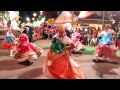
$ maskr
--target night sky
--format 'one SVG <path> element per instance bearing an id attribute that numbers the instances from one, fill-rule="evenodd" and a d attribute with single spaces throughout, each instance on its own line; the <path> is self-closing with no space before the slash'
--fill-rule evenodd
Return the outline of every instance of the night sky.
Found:
<path id="1" fill-rule="evenodd" d="M 39 11 L 18 11 L 20 12 L 20 16 L 23 18 L 19 21 L 25 22 L 23 21 L 26 21 L 26 17 L 28 17 L 32 19 L 33 17 L 33 13 L 35 12 L 39 14 Z M 46 20 L 49 18 L 56 18 L 60 15 L 62 11 L 43 11 L 43 15 L 46 16 Z M 90 18 L 91 18 L 95 19 L 93 18 L 100 19 L 98 18 L 102 19 L 102 16 L 94 15 L 90 16 Z M 116 11 L 117 16 L 116 16 L 115 20 L 117 18 L 120 18 L 120 12 Z M 76 11 L 73 13 L 77 16 L 79 13 L 80 12 Z M 58 14 L 58 12 L 59 12 L 59 13 Z M 115 13 L 115 12 L 114 11 L 114 13 Z M 31 21 L 32 21 L 32 20 L 31 19 Z"/>
<path id="2" fill-rule="evenodd" d="M 35 13 L 39 14 L 39 11 L 19 11 L 20 18 L 21 17 L 22 17 L 21 21 L 24 22 L 22 21 L 26 21 L 26 17 L 28 17 L 32 19 L 33 17 L 33 13 Z M 43 11 L 43 15 L 46 16 L 46 19 L 51 18 L 57 18 L 61 12 L 62 11 Z"/>

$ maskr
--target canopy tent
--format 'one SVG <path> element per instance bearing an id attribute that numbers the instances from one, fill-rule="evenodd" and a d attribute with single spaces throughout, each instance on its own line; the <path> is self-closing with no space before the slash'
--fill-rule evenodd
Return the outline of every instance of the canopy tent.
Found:
<path id="1" fill-rule="evenodd" d="M 73 16 L 72 18 L 72 13 L 69 11 L 62 11 L 62 12 L 55 21 L 55 24 L 60 24 L 69 23 L 73 22 L 77 20 L 77 17 Z"/>
<path id="2" fill-rule="evenodd" d="M 82 18 L 80 19 L 86 18 L 94 14 L 94 12 L 92 11 L 81 11 L 78 16 L 78 18 Z"/>

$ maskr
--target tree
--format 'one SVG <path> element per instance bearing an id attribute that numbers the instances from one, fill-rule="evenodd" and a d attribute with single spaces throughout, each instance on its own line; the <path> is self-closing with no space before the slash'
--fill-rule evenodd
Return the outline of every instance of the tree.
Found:
<path id="1" fill-rule="evenodd" d="M 0 19 L 3 19 L 3 17 L 5 13 L 5 11 L 0 11 Z"/>

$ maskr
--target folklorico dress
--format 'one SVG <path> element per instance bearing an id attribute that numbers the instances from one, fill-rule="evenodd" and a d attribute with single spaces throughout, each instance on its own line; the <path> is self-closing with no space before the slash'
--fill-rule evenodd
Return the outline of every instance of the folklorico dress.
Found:
<path id="1" fill-rule="evenodd" d="M 14 35 L 11 33 L 7 32 L 6 34 L 5 41 L 4 39 L 1 46 L 3 50 L 10 50 L 14 48 L 15 46 L 14 39 Z"/>
<path id="2" fill-rule="evenodd" d="M 56 78 L 57 79 L 84 79 L 85 77 L 83 72 L 80 66 L 73 61 L 70 57 L 69 52 L 68 50 L 65 50 L 66 45 L 70 44 L 72 43 L 71 39 L 66 36 L 65 35 L 63 39 L 61 39 L 57 37 L 59 36 L 55 35 L 53 40 L 52 43 L 51 47 L 46 58 L 43 61 L 43 73 L 47 76 L 54 79 Z"/>
<path id="3" fill-rule="evenodd" d="M 73 42 L 75 46 L 74 51 L 78 53 L 94 53 L 96 51 L 94 50 L 90 50 L 85 48 L 85 47 L 80 40 L 79 40 L 81 36 L 80 33 L 76 32 L 72 34 L 72 39 L 71 39 Z"/>
<path id="4" fill-rule="evenodd" d="M 101 56 L 110 57 L 116 57 L 116 49 L 114 44 L 111 40 L 112 34 L 110 34 L 103 32 L 103 36 L 99 41 L 99 45 L 97 47 L 97 51 L 98 57 L 103 57 Z M 114 48 L 113 49 L 113 47 L 114 47 Z"/>
<path id="5" fill-rule="evenodd" d="M 21 34 L 18 41 L 18 45 L 16 51 L 17 49 L 17 51 L 14 57 L 16 59 L 20 62 L 22 62 L 28 60 L 34 60 L 38 59 L 38 57 L 42 54 L 43 50 L 44 49 L 40 48 L 34 44 L 29 42 L 28 39 L 27 35 L 25 34 Z"/>

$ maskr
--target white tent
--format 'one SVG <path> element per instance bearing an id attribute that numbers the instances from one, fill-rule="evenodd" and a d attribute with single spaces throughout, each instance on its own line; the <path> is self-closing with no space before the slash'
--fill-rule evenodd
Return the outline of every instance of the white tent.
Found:
<path id="1" fill-rule="evenodd" d="M 69 11 L 62 11 L 62 12 L 55 21 L 56 24 L 60 24 L 69 23 L 73 21 L 73 22 L 77 20 L 77 17 L 74 16 L 72 19 L 72 13 Z"/>
<path id="2" fill-rule="evenodd" d="M 78 16 L 78 18 L 82 18 L 80 19 L 86 18 L 94 14 L 94 12 L 92 11 L 81 11 Z"/>

